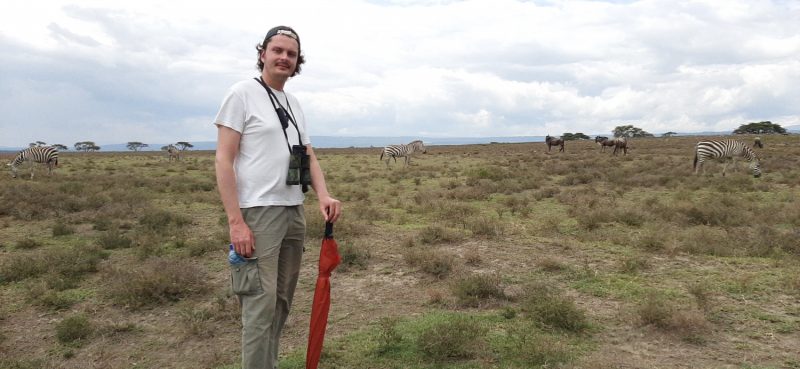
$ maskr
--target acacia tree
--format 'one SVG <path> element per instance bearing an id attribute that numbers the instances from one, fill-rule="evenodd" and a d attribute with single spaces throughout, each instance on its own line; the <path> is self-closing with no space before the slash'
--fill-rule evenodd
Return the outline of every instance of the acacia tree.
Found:
<path id="1" fill-rule="evenodd" d="M 760 134 L 783 133 L 787 131 L 778 124 L 775 124 L 770 121 L 764 121 L 756 123 L 751 123 L 740 125 L 740 127 L 732 132 L 735 134 Z"/>
<path id="2" fill-rule="evenodd" d="M 671 132 L 663 133 L 661 137 L 671 137 L 676 135 L 678 133 L 674 132 L 670 131 Z"/>
<path id="3" fill-rule="evenodd" d="M 174 145 L 180 146 L 179 150 L 180 149 L 182 151 L 186 150 L 188 148 L 192 148 L 194 147 L 191 143 L 187 142 L 178 142 Z"/>
<path id="4" fill-rule="evenodd" d="M 60 151 L 68 151 L 68 147 L 64 145 L 60 144 L 53 144 L 52 147 Z"/>
<path id="5" fill-rule="evenodd" d="M 582 133 L 579 132 L 574 134 L 570 133 L 564 133 L 561 137 L 562 139 L 567 140 L 586 140 L 590 139 L 590 137 Z"/>
<path id="6" fill-rule="evenodd" d="M 94 142 L 90 141 L 85 141 L 83 142 L 79 142 L 75 143 L 74 148 L 75 146 L 76 151 L 82 151 L 86 152 L 91 151 L 95 151 L 100 150 L 100 147 L 96 146 Z"/>
<path id="7" fill-rule="evenodd" d="M 615 138 L 619 138 L 623 137 L 627 138 L 638 137 L 653 137 L 653 135 L 645 131 L 640 128 L 635 127 L 632 125 L 628 125 L 624 126 L 616 126 L 612 132 Z"/>
<path id="8" fill-rule="evenodd" d="M 149 145 L 141 142 L 128 142 L 126 147 L 130 150 L 137 151 L 137 152 L 143 148 L 148 146 Z"/>

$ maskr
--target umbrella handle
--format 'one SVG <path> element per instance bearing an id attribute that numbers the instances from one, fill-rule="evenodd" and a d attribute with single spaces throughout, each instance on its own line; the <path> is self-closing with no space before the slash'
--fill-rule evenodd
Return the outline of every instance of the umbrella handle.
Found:
<path id="1" fill-rule="evenodd" d="M 329 222 L 326 222 L 326 225 L 324 237 L 329 239 L 332 238 L 333 238 L 333 224 Z M 326 209 L 328 214 L 330 209 Z"/>
<path id="2" fill-rule="evenodd" d="M 324 237 L 329 239 L 332 238 L 333 238 L 333 224 L 328 222 L 326 222 L 325 234 Z"/>

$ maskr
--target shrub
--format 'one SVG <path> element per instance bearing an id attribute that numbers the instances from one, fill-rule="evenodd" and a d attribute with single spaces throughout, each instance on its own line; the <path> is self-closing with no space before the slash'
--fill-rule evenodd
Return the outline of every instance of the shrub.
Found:
<path id="1" fill-rule="evenodd" d="M 47 271 L 47 264 L 44 263 L 45 258 L 41 255 L 15 255 L 4 260 L 0 266 L 0 283 L 4 283 L 21 281 L 29 278 L 33 278 L 39 276 Z"/>
<path id="2" fill-rule="evenodd" d="M 426 250 L 408 249 L 403 255 L 405 261 L 410 265 L 417 267 L 426 272 L 440 278 L 445 276 L 452 270 L 453 264 L 452 257 L 446 255 L 440 252 L 433 250 Z"/>
<path id="3" fill-rule="evenodd" d="M 74 315 L 70 315 L 57 324 L 55 328 L 58 341 L 65 344 L 70 343 L 88 338 L 93 332 L 91 324 L 87 316 L 83 314 L 78 314 Z"/>
<path id="4" fill-rule="evenodd" d="M 451 283 L 451 290 L 458 300 L 458 303 L 463 306 L 479 306 L 482 301 L 493 298 L 500 299 L 506 298 L 498 275 L 474 274 L 456 280 Z"/>
<path id="5" fill-rule="evenodd" d="M 641 270 L 648 268 L 650 265 L 647 259 L 640 257 L 632 257 L 621 260 L 621 272 L 629 274 L 637 274 Z"/>
<path id="6" fill-rule="evenodd" d="M 31 238 L 25 238 L 18 241 L 17 240 L 16 248 L 19 249 L 33 249 L 42 246 L 42 242 Z"/>
<path id="7" fill-rule="evenodd" d="M 111 230 L 99 236 L 97 240 L 98 245 L 104 249 L 109 250 L 114 249 L 129 248 L 132 243 L 131 239 L 121 234 L 115 230 Z"/>
<path id="8" fill-rule="evenodd" d="M 397 330 L 396 326 L 400 322 L 400 318 L 396 317 L 381 317 L 378 323 L 379 327 L 378 340 L 379 345 L 378 352 L 386 352 L 403 341 L 403 335 Z"/>
<path id="9" fill-rule="evenodd" d="M 162 304 L 171 301 L 175 301 L 193 294 L 204 291 L 206 287 L 202 270 L 198 267 L 186 260 L 180 259 L 157 258 L 146 260 L 141 264 L 123 269 L 112 269 L 107 278 L 106 292 L 113 301 L 124 304 L 134 308 L 150 305 Z"/>
<path id="10" fill-rule="evenodd" d="M 424 328 L 417 339 L 417 346 L 422 352 L 435 359 L 458 358 L 471 358 L 476 356 L 480 352 L 483 343 L 482 338 L 488 330 L 472 317 L 455 316 L 444 321 L 438 322 L 428 327 Z"/>
<path id="11" fill-rule="evenodd" d="M 532 286 L 527 289 L 526 296 L 521 305 L 521 309 L 527 313 L 529 318 L 544 325 L 571 332 L 581 332 L 585 330 L 589 327 L 584 311 L 578 308 L 572 299 L 566 296 L 562 296 L 560 291 L 556 289 L 544 286 Z"/>
<path id="12" fill-rule="evenodd" d="M 367 261 L 371 256 L 369 250 L 360 243 L 354 243 L 344 242 L 339 244 L 339 253 L 342 258 L 341 262 L 338 267 L 340 271 L 344 272 L 352 268 L 357 268 L 361 269 L 367 266 Z"/>
<path id="13" fill-rule="evenodd" d="M 502 236 L 504 232 L 504 225 L 498 220 L 487 216 L 482 217 L 473 217 L 466 220 L 466 227 L 475 235 L 497 237 Z"/>
<path id="14" fill-rule="evenodd" d="M 675 308 L 669 300 L 662 293 L 652 292 L 647 294 L 644 300 L 637 309 L 638 314 L 643 324 L 648 325 L 653 325 L 660 328 L 668 328 L 675 312 Z"/>
<path id="15" fill-rule="evenodd" d="M 69 226 L 62 223 L 57 223 L 53 226 L 52 231 L 53 238 L 54 237 L 73 234 L 75 233 L 75 229 L 74 228 Z"/>
<path id="16" fill-rule="evenodd" d="M 111 229 L 113 223 L 112 222 L 108 217 L 102 216 L 96 216 L 93 220 L 93 229 L 99 231 L 106 231 L 110 229 Z"/>
<path id="17" fill-rule="evenodd" d="M 199 257 L 204 255 L 208 252 L 216 250 L 225 250 L 224 243 L 213 239 L 205 238 L 198 242 L 189 243 L 186 249 L 187 254 L 191 257 Z"/>
<path id="18" fill-rule="evenodd" d="M 181 214 L 174 214 L 164 211 L 157 211 L 152 213 L 148 213 L 139 219 L 139 224 L 150 230 L 158 232 L 165 232 L 171 224 L 177 227 L 183 227 L 192 223 L 192 220 L 189 216 Z"/>
<path id="19" fill-rule="evenodd" d="M 536 327 L 535 323 L 522 321 L 505 325 L 506 335 L 502 355 L 509 361 L 521 361 L 523 367 L 529 368 L 540 367 L 560 367 L 560 364 L 569 362 L 573 356 L 565 342 L 565 337 L 560 337 L 549 334 L 543 333 Z"/>
<path id="20" fill-rule="evenodd" d="M 420 243 L 427 244 L 444 243 L 449 242 L 453 242 L 457 241 L 461 239 L 460 235 L 454 231 L 448 230 L 438 226 L 428 226 L 422 230 L 419 234 L 417 239 Z"/>

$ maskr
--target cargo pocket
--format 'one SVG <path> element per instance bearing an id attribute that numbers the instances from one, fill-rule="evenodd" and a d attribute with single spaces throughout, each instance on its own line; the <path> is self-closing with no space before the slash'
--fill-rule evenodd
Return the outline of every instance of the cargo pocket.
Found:
<path id="1" fill-rule="evenodd" d="M 233 292 L 238 295 L 252 295 L 262 292 L 258 267 L 257 258 L 245 258 L 245 262 L 231 265 L 231 284 Z"/>

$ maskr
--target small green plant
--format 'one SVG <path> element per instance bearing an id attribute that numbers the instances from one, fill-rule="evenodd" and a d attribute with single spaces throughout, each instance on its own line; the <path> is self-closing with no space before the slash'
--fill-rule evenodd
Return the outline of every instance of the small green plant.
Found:
<path id="1" fill-rule="evenodd" d="M 113 225 L 113 223 L 111 219 L 107 217 L 103 216 L 96 216 L 93 220 L 93 229 L 99 231 L 105 231 L 110 230 Z"/>
<path id="2" fill-rule="evenodd" d="M 77 314 L 68 316 L 55 326 L 57 340 L 65 345 L 77 341 L 84 340 L 90 337 L 93 332 L 91 323 L 85 314 Z"/>
<path id="3" fill-rule="evenodd" d="M 378 338 L 379 346 L 378 351 L 383 353 L 388 351 L 403 341 L 403 335 L 397 330 L 397 325 L 400 321 L 400 318 L 396 317 L 381 317 L 378 323 L 379 329 Z"/>
<path id="4" fill-rule="evenodd" d="M 649 268 L 650 266 L 648 259 L 638 256 L 626 258 L 621 261 L 621 272 L 628 274 L 636 274 L 640 271 Z"/>

